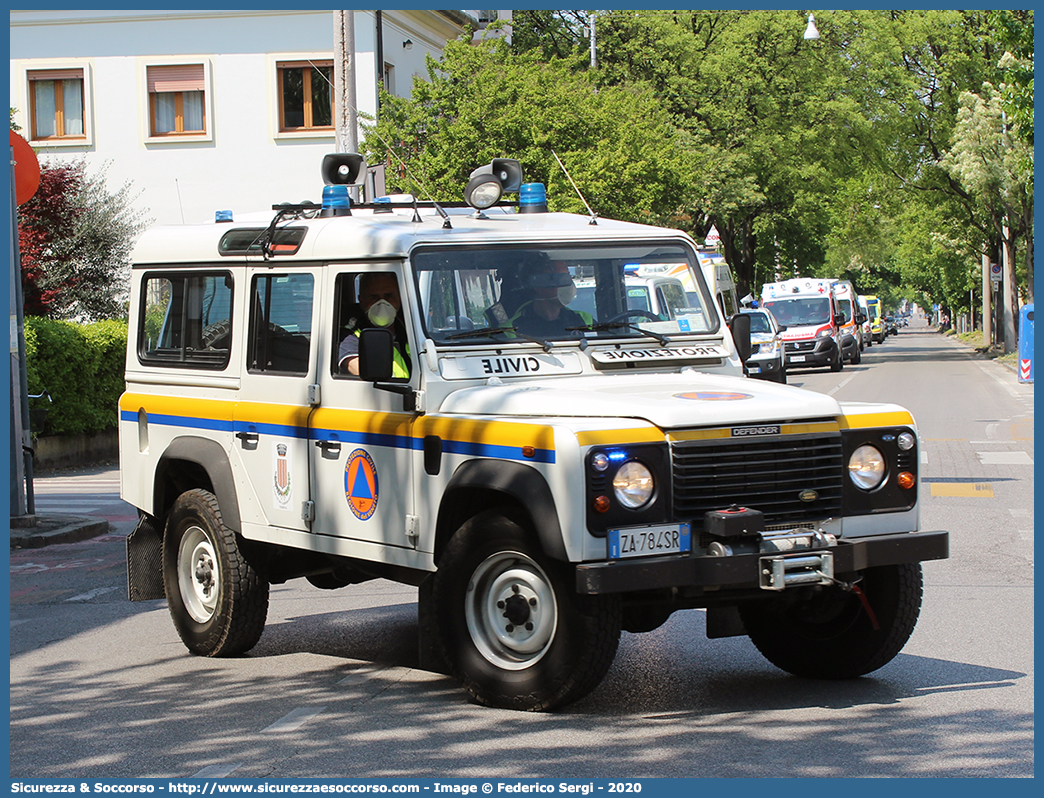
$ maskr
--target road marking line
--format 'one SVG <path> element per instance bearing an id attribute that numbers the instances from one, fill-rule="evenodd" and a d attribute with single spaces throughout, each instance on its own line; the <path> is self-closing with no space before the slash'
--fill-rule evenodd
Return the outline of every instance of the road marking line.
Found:
<path id="1" fill-rule="evenodd" d="M 122 589 L 118 586 L 112 587 L 96 588 L 85 593 L 64 600 L 67 602 L 85 602 L 104 594 Z"/>
<path id="2" fill-rule="evenodd" d="M 1029 454 L 1023 451 L 1018 451 L 1000 452 L 995 451 L 991 452 L 976 452 L 982 465 L 1033 465 L 1033 461 Z"/>
<path id="3" fill-rule="evenodd" d="M 855 375 L 852 375 L 847 378 L 837 385 L 832 390 L 828 391 L 828 395 L 832 395 L 842 388 L 844 386 L 853 379 Z"/>
<path id="4" fill-rule="evenodd" d="M 992 483 L 931 483 L 931 497 L 960 497 L 993 498 L 994 494 Z"/>
<path id="5" fill-rule="evenodd" d="M 243 761 L 230 765 L 214 765 L 205 767 L 188 778 L 222 778 L 226 777 L 243 765 Z"/>
<path id="6" fill-rule="evenodd" d="M 927 465 L 929 461 L 928 458 L 928 453 L 926 450 L 922 449 L 920 453 L 920 463 L 923 465 Z"/>
<path id="7" fill-rule="evenodd" d="M 1018 390 L 1000 378 L 997 373 L 986 368 L 981 364 L 977 362 L 975 364 L 982 372 L 988 376 L 1012 396 L 1017 398 L 1021 395 Z"/>
<path id="8" fill-rule="evenodd" d="M 299 708 L 294 710 L 279 720 L 262 730 L 262 733 L 279 733 L 293 731 L 299 728 L 325 710 L 325 706 L 317 708 Z"/>

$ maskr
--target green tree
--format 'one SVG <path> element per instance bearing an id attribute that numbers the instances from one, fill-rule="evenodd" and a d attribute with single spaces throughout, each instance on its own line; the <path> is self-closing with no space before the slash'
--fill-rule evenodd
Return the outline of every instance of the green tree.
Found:
<path id="1" fill-rule="evenodd" d="M 539 53 L 512 54 L 504 40 L 494 39 L 475 46 L 451 41 L 441 62 L 429 61 L 428 80 L 415 80 L 411 99 L 382 95 L 382 117 L 367 135 L 362 149 L 370 163 L 387 162 L 390 182 L 398 188 L 443 201 L 460 201 L 471 170 L 498 157 L 515 157 L 522 163 L 527 181 L 545 183 L 550 210 L 585 212 L 583 204 L 554 158 L 556 152 L 595 212 L 612 218 L 658 224 L 673 217 L 690 179 L 678 154 L 685 149 L 679 133 L 650 90 L 639 87 L 613 87 L 596 91 L 588 72 L 576 72 L 557 58 L 546 62 Z"/>
<path id="2" fill-rule="evenodd" d="M 105 183 L 105 169 L 90 175 L 83 160 L 72 163 L 41 162 L 41 183 L 36 195 L 19 208 L 19 244 L 21 256 L 26 314 L 58 319 L 98 320 L 124 317 L 130 250 L 136 236 L 146 224 L 142 212 L 133 207 L 134 200 L 129 183 L 112 193 Z"/>
<path id="3" fill-rule="evenodd" d="M 1027 166 L 1032 167 L 1032 148 L 1027 140 L 1012 136 L 1006 117 L 1002 95 L 989 84 L 984 84 L 981 94 L 966 92 L 962 94 L 952 148 L 942 161 L 942 166 L 964 186 L 992 226 L 1004 249 L 1004 261 L 1008 267 L 1004 277 L 1006 287 L 1005 296 L 1008 301 L 1005 346 L 1007 351 L 1014 351 L 1018 293 L 1009 289 L 1018 285 L 1015 268 L 1015 246 L 1019 238 L 1029 234 L 1032 228 L 1034 207 L 1032 172 L 1026 173 Z M 1032 262 L 1027 262 L 1026 284 L 1029 298 L 1033 297 L 1032 289 L 1033 273 Z"/>

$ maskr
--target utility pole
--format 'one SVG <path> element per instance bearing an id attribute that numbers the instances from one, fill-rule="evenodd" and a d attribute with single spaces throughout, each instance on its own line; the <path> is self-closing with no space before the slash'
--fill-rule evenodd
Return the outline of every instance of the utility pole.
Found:
<path id="1" fill-rule="evenodd" d="M 355 52 L 354 11 L 333 11 L 334 19 L 334 89 L 336 148 L 338 152 L 358 152 L 358 131 L 355 69 Z"/>
<path id="2" fill-rule="evenodd" d="M 992 289 L 990 273 L 991 269 L 991 260 L 988 252 L 982 255 L 982 309 L 983 341 L 986 348 L 991 348 L 993 343 L 992 320 L 992 309 L 991 305 Z"/>
<path id="3" fill-rule="evenodd" d="M 589 27 L 590 49 L 590 67 L 592 70 L 596 68 L 597 64 L 596 59 L 596 28 L 595 26 L 596 16 L 595 12 L 591 12 L 589 19 L 590 23 Z"/>

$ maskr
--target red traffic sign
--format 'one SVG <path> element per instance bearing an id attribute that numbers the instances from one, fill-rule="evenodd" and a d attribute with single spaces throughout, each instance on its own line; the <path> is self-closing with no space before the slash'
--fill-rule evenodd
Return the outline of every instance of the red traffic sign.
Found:
<path id="1" fill-rule="evenodd" d="M 34 196 L 39 186 L 40 180 L 40 167 L 36 154 L 25 139 L 11 130 L 10 139 L 14 161 L 16 200 L 19 205 L 23 204 Z"/>

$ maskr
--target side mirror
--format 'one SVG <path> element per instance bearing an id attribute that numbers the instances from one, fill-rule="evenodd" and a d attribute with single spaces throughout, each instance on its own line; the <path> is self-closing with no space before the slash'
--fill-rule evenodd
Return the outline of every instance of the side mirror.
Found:
<path id="1" fill-rule="evenodd" d="M 867 317 L 863 314 L 856 314 L 856 323 L 861 325 L 867 321 Z"/>
<path id="2" fill-rule="evenodd" d="M 839 327 L 844 325 L 846 322 L 846 317 L 842 314 L 836 314 L 833 318 L 835 325 Z"/>
<path id="3" fill-rule="evenodd" d="M 786 325 L 781 324 L 777 324 L 777 328 L 779 332 L 782 332 L 788 329 Z"/>
<path id="4" fill-rule="evenodd" d="M 360 331 L 359 354 L 359 372 L 361 379 L 367 382 L 381 382 L 391 379 L 392 375 L 393 351 L 393 341 L 392 330 L 385 328 L 367 328 Z"/>
<path id="5" fill-rule="evenodd" d="M 741 362 L 745 364 L 749 358 L 751 353 L 751 319 L 749 314 L 740 313 L 732 315 L 727 321 L 736 347 L 740 358 Z"/>

